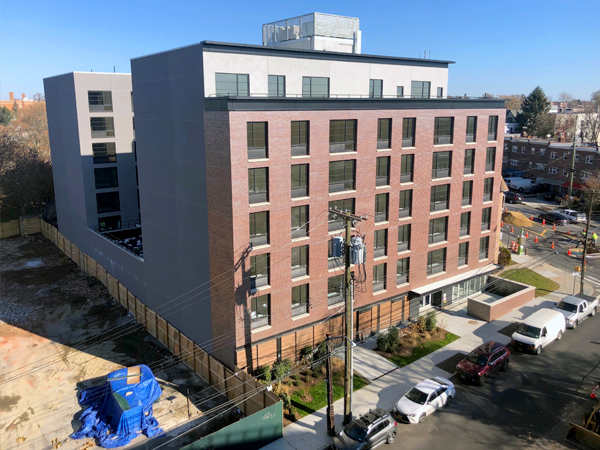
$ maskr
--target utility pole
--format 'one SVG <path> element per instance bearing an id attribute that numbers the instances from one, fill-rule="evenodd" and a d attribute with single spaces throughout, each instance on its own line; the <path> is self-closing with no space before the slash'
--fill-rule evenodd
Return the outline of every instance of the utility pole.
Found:
<path id="1" fill-rule="evenodd" d="M 585 257 L 589 238 L 590 238 L 589 233 L 591 217 L 592 209 L 595 194 L 592 190 L 589 193 L 589 202 L 587 215 L 587 219 L 584 243 L 584 246 L 582 254 L 581 271 L 580 290 L 580 294 L 584 294 L 584 279 L 585 275 L 586 267 Z"/>
<path id="2" fill-rule="evenodd" d="M 359 216 L 330 208 L 329 212 L 342 218 L 346 221 L 345 253 L 344 257 L 345 263 L 345 306 L 346 310 L 345 317 L 345 335 L 346 339 L 345 346 L 345 366 L 344 389 L 344 425 L 349 424 L 352 420 L 352 404 L 353 382 L 353 353 L 352 349 L 353 327 L 352 277 L 351 270 L 351 250 L 352 246 L 351 239 L 351 230 L 353 221 L 361 221 L 367 217 Z"/>
<path id="3" fill-rule="evenodd" d="M 330 335 L 328 332 L 326 335 L 326 349 L 328 357 L 327 358 L 326 370 L 327 386 L 327 425 L 328 435 L 333 437 L 335 434 L 334 408 L 333 405 L 333 384 L 332 367 L 331 356 Z"/>
<path id="4" fill-rule="evenodd" d="M 572 157 L 570 173 L 570 179 L 568 193 L 568 204 L 570 210 L 572 206 L 572 191 L 574 174 L 575 170 L 576 148 L 576 141 L 575 132 L 574 130 L 573 137 L 573 142 Z M 576 124 L 575 126 L 575 131 L 576 129 Z"/>

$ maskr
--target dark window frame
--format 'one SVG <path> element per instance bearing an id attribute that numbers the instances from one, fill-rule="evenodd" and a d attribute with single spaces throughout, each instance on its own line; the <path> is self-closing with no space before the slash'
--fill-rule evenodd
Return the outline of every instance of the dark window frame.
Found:
<path id="1" fill-rule="evenodd" d="M 399 204 L 399 218 L 412 217 L 412 203 L 413 193 L 412 189 L 407 189 L 409 190 L 404 190 L 400 191 Z"/>
<path id="2" fill-rule="evenodd" d="M 375 199 L 375 208 L 374 221 L 375 223 L 388 221 L 389 213 L 389 193 L 382 193 L 380 194 L 376 194 Z"/>
<path id="3" fill-rule="evenodd" d="M 116 145 L 114 142 L 105 142 L 103 143 L 92 143 L 93 160 L 93 164 L 100 164 L 115 163 L 117 162 Z M 138 154 L 135 152 L 136 156 Z"/>
<path id="4" fill-rule="evenodd" d="M 270 325 L 270 315 L 271 307 L 270 294 L 263 294 L 265 295 L 256 296 L 251 298 L 250 319 L 251 317 L 251 328 L 254 329 L 259 328 Z"/>
<path id="5" fill-rule="evenodd" d="M 387 279 L 387 263 L 382 263 L 373 266 L 373 292 L 377 292 L 386 289 Z"/>
<path id="6" fill-rule="evenodd" d="M 462 196 L 461 205 L 463 206 L 472 205 L 473 186 L 473 182 L 472 180 L 468 180 L 463 182 L 462 192 Z"/>
<path id="7" fill-rule="evenodd" d="M 310 132 L 310 125 L 309 121 L 291 121 L 291 156 L 304 156 L 309 155 L 310 150 L 309 149 L 310 145 L 309 140 Z"/>
<path id="8" fill-rule="evenodd" d="M 449 210 L 450 198 L 450 184 L 445 184 L 441 185 L 432 186 L 430 192 L 430 212 L 445 210 Z"/>
<path id="9" fill-rule="evenodd" d="M 256 159 L 264 159 L 268 158 L 268 122 L 247 122 L 247 144 L 248 158 L 249 160 Z"/>
<path id="10" fill-rule="evenodd" d="M 447 216 L 432 219 L 430 219 L 429 224 L 428 244 L 433 244 L 449 240 L 448 239 L 448 216 Z"/>
<path id="11" fill-rule="evenodd" d="M 356 142 L 357 120 L 353 119 L 346 120 L 330 120 L 329 143 L 329 153 L 356 152 Z"/>
<path id="12" fill-rule="evenodd" d="M 373 251 L 373 257 L 375 258 L 383 256 L 387 256 L 388 233 L 387 229 L 374 230 Z"/>
<path id="13" fill-rule="evenodd" d="M 246 97 L 250 96 L 250 91 L 249 74 L 223 73 L 215 73 L 215 94 L 217 97 L 221 96 Z M 233 84 L 235 83 L 235 89 L 228 89 L 223 88 L 223 83 L 227 83 L 233 88 Z M 235 77 L 235 80 L 224 81 L 221 76 Z M 221 88 L 219 87 L 219 83 L 221 83 Z"/>
<path id="14" fill-rule="evenodd" d="M 382 98 L 383 96 L 383 80 L 381 79 L 370 79 L 369 82 L 369 98 Z"/>
<path id="15" fill-rule="evenodd" d="M 486 150 L 486 162 L 485 171 L 488 172 L 492 172 L 495 170 L 496 148 L 497 147 L 487 147 Z"/>
<path id="16" fill-rule="evenodd" d="M 115 137 L 114 118 L 112 117 L 91 117 L 90 120 L 91 138 L 95 139 L 98 138 Z"/>
<path id="17" fill-rule="evenodd" d="M 309 274 L 309 245 L 303 245 L 305 246 L 293 247 L 291 251 L 291 275 L 292 279 L 310 275 Z"/>
<path id="18" fill-rule="evenodd" d="M 402 258 L 397 260 L 396 283 L 398 285 L 409 283 L 410 278 L 409 274 L 410 270 L 410 257 L 405 257 L 407 258 Z"/>
<path id="19" fill-rule="evenodd" d="M 291 165 L 291 198 L 308 197 L 309 195 L 309 164 L 300 164 L 296 165 Z"/>
<path id="20" fill-rule="evenodd" d="M 467 241 L 468 242 L 463 242 L 459 244 L 458 265 L 458 267 L 468 265 L 469 249 L 469 242 Z"/>
<path id="21" fill-rule="evenodd" d="M 249 242 L 253 245 L 265 245 L 269 244 L 269 211 L 262 211 L 258 212 L 254 212 L 249 214 L 249 235 L 250 237 Z M 260 219 L 264 216 L 264 226 L 260 223 Z M 259 222 L 259 225 L 256 223 Z"/>
<path id="22" fill-rule="evenodd" d="M 411 224 L 406 224 L 398 226 L 398 246 L 397 251 L 399 252 L 406 251 L 410 250 L 411 246 Z"/>
<path id="23" fill-rule="evenodd" d="M 352 159 L 353 160 L 330 161 L 329 166 L 329 193 L 355 190 L 356 176 L 356 160 Z M 333 179 L 336 180 L 335 171 L 341 171 L 341 177 L 339 181 L 334 181 L 332 179 L 332 168 L 335 175 Z M 341 166 L 338 169 L 337 166 Z"/>
<path id="24" fill-rule="evenodd" d="M 493 189 L 494 179 L 493 177 L 489 177 L 484 179 L 483 200 L 484 202 L 493 200 Z"/>
<path id="25" fill-rule="evenodd" d="M 291 208 L 291 235 L 292 239 L 308 236 L 309 233 L 307 224 L 309 220 L 309 205 L 303 205 L 299 206 L 295 206 Z"/>
<path id="26" fill-rule="evenodd" d="M 430 98 L 431 92 L 431 81 L 422 81 L 412 80 L 411 83 L 411 98 Z"/>
<path id="27" fill-rule="evenodd" d="M 452 151 L 441 151 L 437 152 L 434 152 L 432 156 L 432 179 L 444 178 L 451 177 L 452 169 Z"/>
<path id="28" fill-rule="evenodd" d="M 433 250 L 428 252 L 427 263 L 427 276 L 447 271 L 446 270 L 447 250 L 444 246 L 444 248 Z"/>
<path id="29" fill-rule="evenodd" d="M 407 154 L 405 155 L 401 155 L 401 169 L 400 182 L 403 183 L 413 182 L 414 170 L 414 164 L 415 154 Z"/>
<path id="30" fill-rule="evenodd" d="M 397 86 L 397 90 L 396 95 L 397 98 L 403 98 L 404 96 L 404 86 Z"/>
<path id="31" fill-rule="evenodd" d="M 378 118 L 377 143 L 377 149 L 391 149 L 391 140 L 392 122 L 392 118 Z"/>
<path id="32" fill-rule="evenodd" d="M 416 125 L 416 118 L 403 118 L 402 135 L 402 147 L 404 148 L 415 147 Z"/>
<path id="33" fill-rule="evenodd" d="M 269 252 L 264 254 L 257 255 L 255 256 L 251 256 L 250 263 L 250 273 L 251 289 L 256 289 L 264 286 L 268 286 L 270 282 L 270 256 Z"/>
<path id="34" fill-rule="evenodd" d="M 263 167 L 261 168 L 248 169 L 249 189 L 249 204 L 269 202 L 269 172 L 268 168 Z M 260 172 L 258 171 L 264 171 L 264 190 L 258 190 L 257 184 L 261 185 L 257 181 L 257 176 Z M 260 182 L 260 175 L 258 179 Z"/>
<path id="35" fill-rule="evenodd" d="M 343 294 L 345 285 L 344 274 L 340 274 L 328 278 L 328 306 L 336 305 L 343 302 L 344 298 Z"/>
<path id="36" fill-rule="evenodd" d="M 116 188 L 119 186 L 118 179 L 118 171 L 117 167 L 106 167 L 104 168 L 94 168 L 94 174 L 95 188 L 98 189 L 112 188 Z"/>
<path id="37" fill-rule="evenodd" d="M 268 75 L 268 97 L 286 97 L 286 79 L 285 75 Z M 274 88 L 272 91 L 272 87 Z"/>
<path id="38" fill-rule="evenodd" d="M 96 193 L 97 211 L 98 214 L 102 214 L 112 212 L 120 212 L 120 200 L 119 191 L 110 191 L 112 192 Z"/>
<path id="39" fill-rule="evenodd" d="M 464 163 L 463 174 L 468 175 L 470 174 L 474 174 L 475 160 L 475 149 L 466 149 L 465 152 Z"/>
<path id="40" fill-rule="evenodd" d="M 460 229 L 459 227 L 460 233 L 460 237 L 466 236 L 470 235 L 471 217 L 471 212 L 469 211 L 461 213 L 460 224 Z"/>
<path id="41" fill-rule="evenodd" d="M 466 143 L 472 143 L 476 142 L 477 136 L 477 116 L 469 116 L 467 117 L 466 126 Z"/>
<path id="42" fill-rule="evenodd" d="M 499 116 L 489 116 L 488 123 L 488 135 L 487 140 L 488 142 L 497 141 L 498 127 L 499 120 Z"/>
<path id="43" fill-rule="evenodd" d="M 488 259 L 489 255 L 489 236 L 484 236 L 486 237 L 481 237 L 479 241 L 479 260 L 481 260 Z"/>
<path id="44" fill-rule="evenodd" d="M 309 312 L 309 283 L 292 287 L 291 302 L 292 313 L 292 317 L 295 317 L 299 315 L 306 314 Z"/>
<path id="45" fill-rule="evenodd" d="M 384 156 L 382 157 L 377 157 L 376 162 L 376 186 L 389 186 L 390 182 L 390 164 L 391 158 L 388 156 Z"/>
<path id="46" fill-rule="evenodd" d="M 307 98 L 329 98 L 330 94 L 330 77 L 322 77 L 302 76 L 302 97 Z M 327 93 L 322 93 L 313 88 L 316 80 L 326 80 L 326 87 Z"/>
<path id="47" fill-rule="evenodd" d="M 491 229 L 491 222 L 492 210 L 491 206 L 486 208 L 482 208 L 481 229 L 481 231 L 487 231 Z"/>
<path id="48" fill-rule="evenodd" d="M 434 145 L 444 145 L 453 143 L 454 117 L 435 117 L 434 126 Z"/>
<path id="49" fill-rule="evenodd" d="M 88 91 L 88 98 L 89 112 L 113 112 L 112 91 Z"/>

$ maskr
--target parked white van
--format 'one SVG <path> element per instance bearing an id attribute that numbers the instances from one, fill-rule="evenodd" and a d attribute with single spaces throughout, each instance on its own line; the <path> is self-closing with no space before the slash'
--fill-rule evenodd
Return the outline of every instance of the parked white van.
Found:
<path id="1" fill-rule="evenodd" d="M 511 339 L 513 346 L 517 349 L 523 351 L 531 351 L 536 354 L 540 354 L 543 348 L 555 339 L 560 340 L 566 328 L 565 316 L 561 312 L 551 309 L 543 308 L 534 313 L 517 326 L 517 330 L 512 334 Z"/>
<path id="2" fill-rule="evenodd" d="M 531 190 L 535 186 L 535 182 L 534 180 L 521 177 L 507 177 L 503 179 L 507 185 L 511 189 L 516 190 L 520 192 L 527 192 Z"/>

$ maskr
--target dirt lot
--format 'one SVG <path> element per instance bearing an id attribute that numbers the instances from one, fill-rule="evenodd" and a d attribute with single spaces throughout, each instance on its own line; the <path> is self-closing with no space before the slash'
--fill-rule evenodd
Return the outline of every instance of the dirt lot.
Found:
<path id="1" fill-rule="evenodd" d="M 6 239 L 0 242 L 0 421 L 0 448 L 26 450 L 52 449 L 54 439 L 61 443 L 60 448 L 66 450 L 86 448 L 87 440 L 75 441 L 67 436 L 80 427 L 78 418 L 84 409 L 77 402 L 77 392 L 83 388 L 101 383 L 107 373 L 128 366 L 146 364 L 152 369 L 162 388 L 162 396 L 154 406 L 154 414 L 168 437 L 149 440 L 140 435 L 127 448 L 152 448 L 206 420 L 202 413 L 223 403 L 227 400 L 171 354 L 151 335 L 139 327 L 123 307 L 112 299 L 102 284 L 84 273 L 53 244 L 39 234 L 21 238 Z M 239 416 L 236 410 L 161 448 L 180 448 L 186 443 L 235 421 Z M 188 422 L 187 391 L 198 406 L 190 405 L 192 423 Z"/>

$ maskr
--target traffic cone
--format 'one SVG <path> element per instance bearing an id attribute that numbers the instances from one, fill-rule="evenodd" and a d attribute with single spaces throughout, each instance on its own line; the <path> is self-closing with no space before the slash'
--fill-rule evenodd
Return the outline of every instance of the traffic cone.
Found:
<path id="1" fill-rule="evenodd" d="M 568 249 L 568 251 L 567 255 L 570 256 L 571 254 L 571 249 Z"/>
<path id="2" fill-rule="evenodd" d="M 542 221 L 542 225 L 545 226 L 546 223 L 544 222 L 546 222 L 544 218 Z"/>
<path id="3" fill-rule="evenodd" d="M 553 230 L 556 230 L 555 224 L 553 222 Z"/>
<path id="4" fill-rule="evenodd" d="M 554 242 L 552 242 L 551 245 L 551 249 L 554 249 L 555 247 Z"/>
<path id="5" fill-rule="evenodd" d="M 525 235 L 526 238 L 528 238 L 528 232 L 526 232 Z"/>
<path id="6" fill-rule="evenodd" d="M 569 228 L 567 234 L 571 235 L 570 234 L 570 230 Z"/>
<path id="7" fill-rule="evenodd" d="M 505 212 L 507 212 L 507 207 L 505 207 Z"/>
<path id="8" fill-rule="evenodd" d="M 533 215 L 531 215 L 530 218 L 531 221 L 533 221 Z"/>
<path id="9" fill-rule="evenodd" d="M 503 227 L 503 221 L 501 221 L 501 227 Z"/>
<path id="10" fill-rule="evenodd" d="M 511 226 L 510 232 L 513 233 L 513 227 Z"/>
<path id="11" fill-rule="evenodd" d="M 536 234 L 534 242 L 537 243 L 538 243 L 538 238 Z"/>

